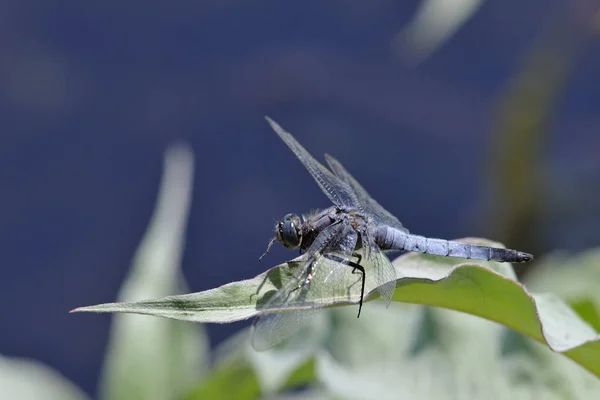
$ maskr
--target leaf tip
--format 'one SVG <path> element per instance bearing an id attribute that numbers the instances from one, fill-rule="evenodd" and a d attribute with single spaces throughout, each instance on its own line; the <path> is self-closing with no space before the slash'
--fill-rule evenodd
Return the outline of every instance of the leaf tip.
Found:
<path id="1" fill-rule="evenodd" d="M 69 311 L 69 313 L 84 312 L 97 312 L 95 313 L 108 312 L 100 307 L 104 305 L 93 305 L 91 306 L 84 306 L 75 308 Z"/>

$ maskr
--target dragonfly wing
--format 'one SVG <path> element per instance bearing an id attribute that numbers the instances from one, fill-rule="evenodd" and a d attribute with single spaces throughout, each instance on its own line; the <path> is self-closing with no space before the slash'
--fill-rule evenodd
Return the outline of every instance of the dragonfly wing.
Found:
<path id="1" fill-rule="evenodd" d="M 317 308 L 325 306 L 341 299 L 347 299 L 346 291 L 339 288 L 348 284 L 347 272 L 354 269 L 345 264 L 356 246 L 358 235 L 350 225 L 348 221 L 342 221 L 333 224 L 324 229 L 317 237 L 311 246 L 295 266 L 295 272 L 259 310 L 267 312 L 291 309 L 298 309 L 303 310 L 315 307 Z M 333 259 L 328 255 L 334 254 L 338 257 Z"/>
<path id="2" fill-rule="evenodd" d="M 377 225 L 387 225 L 406 232 L 408 231 L 397 218 L 385 209 L 374 199 L 367 192 L 359 183 L 343 166 L 340 162 L 330 155 L 326 153 L 325 157 L 328 164 L 334 174 L 350 186 L 354 192 L 358 202 L 357 208 L 365 215 L 371 216 Z"/>
<path id="3" fill-rule="evenodd" d="M 305 260 L 296 266 L 297 270 L 287 282 L 260 308 L 264 313 L 255 319 L 253 326 L 252 345 L 258 351 L 264 351 L 286 340 L 305 326 L 319 309 L 307 301 L 307 295 L 310 283 L 306 284 L 307 278 L 315 266 L 317 259 L 305 253 Z"/>
<path id="4" fill-rule="evenodd" d="M 319 312 L 325 307 L 337 302 L 351 302 L 355 301 L 360 290 L 360 275 L 351 273 L 354 269 L 342 263 L 321 255 L 313 262 L 313 266 L 305 267 L 309 270 L 301 274 L 298 274 L 283 285 L 260 309 L 261 313 L 254 322 L 252 344 L 255 349 L 261 351 L 272 347 L 289 338 L 300 330 Z M 314 275 L 310 281 L 306 284 L 306 278 L 311 270 Z"/>
<path id="5" fill-rule="evenodd" d="M 320 234 L 331 240 L 323 240 L 322 245 L 316 240 L 312 247 L 317 247 L 317 251 L 309 249 L 305 255 L 305 260 L 297 266 L 298 270 L 260 309 L 262 313 L 254 323 L 253 346 L 258 350 L 263 350 L 271 347 L 281 342 L 300 330 L 321 309 L 336 302 L 355 302 L 361 293 L 361 282 L 362 276 L 352 267 L 347 265 L 356 245 L 358 235 L 346 221 L 329 227 Z"/>
<path id="6" fill-rule="evenodd" d="M 308 310 L 271 313 L 264 314 L 255 319 L 252 330 L 252 345 L 256 351 L 264 351 L 279 344 L 292 336 L 308 324 L 321 309 L 310 309 Z"/>
<path id="7" fill-rule="evenodd" d="M 357 201 L 355 194 L 348 184 L 339 178 L 312 157 L 295 139 L 291 134 L 286 131 L 279 125 L 268 117 L 266 118 L 272 128 L 285 143 L 301 162 L 317 183 L 321 189 L 333 203 L 335 205 L 341 207 L 343 206 L 356 207 Z"/>
<path id="8" fill-rule="evenodd" d="M 366 245 L 368 248 L 364 249 L 364 253 L 369 255 L 367 260 L 372 264 L 374 279 L 375 283 L 382 299 L 386 302 L 386 306 L 389 306 L 396 288 L 396 271 L 390 260 L 376 244 L 372 241 Z"/>

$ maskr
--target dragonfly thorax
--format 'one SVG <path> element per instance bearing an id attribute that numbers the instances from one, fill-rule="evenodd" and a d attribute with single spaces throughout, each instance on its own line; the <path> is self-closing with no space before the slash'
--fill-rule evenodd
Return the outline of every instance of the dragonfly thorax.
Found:
<path id="1" fill-rule="evenodd" d="M 284 216 L 282 220 L 279 221 L 276 227 L 276 238 L 278 242 L 288 249 L 296 249 L 300 247 L 302 243 L 302 223 L 300 218 L 298 215 L 290 213 Z"/>

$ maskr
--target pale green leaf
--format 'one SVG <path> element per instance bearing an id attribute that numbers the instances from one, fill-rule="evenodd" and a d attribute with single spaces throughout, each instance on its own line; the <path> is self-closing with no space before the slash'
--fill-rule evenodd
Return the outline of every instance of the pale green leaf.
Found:
<path id="1" fill-rule="evenodd" d="M 180 398 L 203 374 L 207 367 L 208 342 L 202 325 L 187 324 L 177 321 L 138 316 L 116 315 L 114 319 L 101 384 L 101 398 L 109 400 L 127 399 L 164 400 Z M 187 288 L 180 270 L 180 263 L 184 247 L 186 222 L 190 206 L 193 182 L 193 156 L 189 147 L 175 146 L 168 150 L 165 157 L 163 178 L 155 212 L 146 234 L 135 255 L 132 267 L 118 297 L 120 301 L 137 301 L 185 292 Z"/>
<path id="2" fill-rule="evenodd" d="M 325 340 L 330 328 L 325 314 L 321 313 L 314 318 L 309 325 L 305 327 L 283 343 L 266 351 L 257 352 L 248 343 L 246 347 L 247 360 L 249 359 L 258 378 L 263 393 L 275 393 L 288 384 L 291 376 L 296 371 L 303 365 L 310 361 Z"/>
<path id="3" fill-rule="evenodd" d="M 83 391 L 59 373 L 51 368 L 37 361 L 26 359 L 0 356 L 0 399 L 37 400 L 41 399 L 48 400 L 88 400 L 89 398 Z"/>
<path id="4" fill-rule="evenodd" d="M 547 294 L 532 294 L 514 278 L 514 272 L 509 264 L 490 262 L 478 262 L 410 253 L 399 258 L 394 263 L 398 277 L 394 300 L 398 302 L 429 305 L 461 311 L 500 323 L 549 346 L 552 350 L 563 353 L 594 373 L 600 376 L 600 339 L 597 333 L 557 297 Z M 204 292 L 133 303 L 114 303 L 80 308 L 76 311 L 103 312 L 122 312 L 146 314 L 199 322 L 214 322 L 221 323 L 250 318 L 260 313 L 260 306 L 294 272 L 295 262 L 288 262 L 252 279 L 232 283 Z M 321 301 L 323 305 L 339 306 L 345 303 L 357 303 L 359 298 L 359 285 L 350 288 L 340 285 L 339 290 L 331 293 Z M 367 302 L 378 297 L 372 279 L 367 279 L 366 289 L 369 294 Z M 465 239 L 471 243 L 495 246 L 500 244 L 479 239 Z M 364 265 L 368 277 L 371 265 Z"/>
<path id="5" fill-rule="evenodd" d="M 497 324 L 469 315 L 449 310 L 396 303 L 387 309 L 375 303 L 365 308 L 365 315 L 358 324 L 351 310 L 343 309 L 332 310 L 332 318 L 337 319 L 337 327 L 332 333 L 328 351 L 317 354 L 319 379 L 331 393 L 345 399 L 454 399 L 475 400 L 484 398 L 503 399 L 592 399 L 600 393 L 600 381 L 587 371 L 543 346 Z"/>
<path id="6" fill-rule="evenodd" d="M 568 256 L 564 253 L 559 253 L 546 257 L 526 278 L 527 287 L 534 291 L 546 291 L 554 293 L 570 304 L 577 313 L 587 322 L 597 330 L 600 330 L 600 249 L 594 249 L 572 256 Z"/>
<path id="7" fill-rule="evenodd" d="M 311 351 L 299 351 L 275 349 L 265 352 L 256 352 L 252 349 L 248 340 L 250 329 L 244 329 L 226 340 L 215 350 L 215 365 L 211 373 L 186 396 L 185 400 L 218 399 L 255 399 L 262 395 L 270 394 L 268 398 L 273 398 L 276 393 L 280 391 L 312 383 L 315 379 L 315 369 Z M 273 375 L 265 379 L 264 375 Z"/>

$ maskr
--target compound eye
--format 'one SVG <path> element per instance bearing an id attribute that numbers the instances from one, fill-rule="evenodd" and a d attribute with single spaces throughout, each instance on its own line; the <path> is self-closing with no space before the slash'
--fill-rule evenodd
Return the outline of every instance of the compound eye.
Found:
<path id="1" fill-rule="evenodd" d="M 291 249 L 295 249 L 300 247 L 302 239 L 302 232 L 301 221 L 298 215 L 292 214 L 288 214 L 279 222 L 278 227 L 277 238 L 280 243 L 287 248 Z"/>

